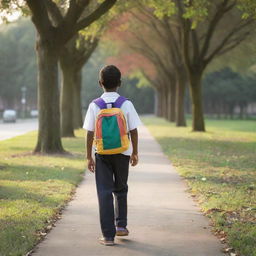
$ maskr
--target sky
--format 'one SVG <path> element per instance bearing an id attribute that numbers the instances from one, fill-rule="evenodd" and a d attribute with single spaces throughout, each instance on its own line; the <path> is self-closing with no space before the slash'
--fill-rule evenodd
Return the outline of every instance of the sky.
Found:
<path id="1" fill-rule="evenodd" d="M 0 14 L 0 23 L 1 25 L 4 21 L 4 19 L 7 19 L 7 21 L 11 22 L 16 20 L 21 16 L 21 12 L 19 11 L 15 11 L 11 14 L 9 14 L 5 11 L 1 11 Z"/>

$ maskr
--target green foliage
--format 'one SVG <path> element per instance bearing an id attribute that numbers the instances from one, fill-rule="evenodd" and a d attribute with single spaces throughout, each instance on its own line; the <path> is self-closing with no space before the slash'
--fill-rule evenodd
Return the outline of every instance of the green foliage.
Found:
<path id="1" fill-rule="evenodd" d="M 229 67 L 236 72 L 238 72 L 242 74 L 246 74 L 250 72 L 251 68 L 256 64 L 255 54 L 256 56 L 256 50 L 255 46 L 256 40 L 255 34 L 234 49 L 215 59 L 214 59 L 207 70 L 207 72 L 213 72 L 219 70 L 228 66 Z"/>
<path id="2" fill-rule="evenodd" d="M 195 29 L 199 22 L 201 22 L 207 18 L 211 4 L 212 3 L 208 0 L 193 0 L 195 1 L 187 0 L 182 0 L 180 5 L 184 6 L 184 12 L 183 17 L 186 19 L 190 19 L 191 21 L 191 25 L 192 29 Z M 174 2 L 176 1 L 153 0 L 145 0 L 143 5 L 148 5 L 149 7 L 154 9 L 154 13 L 157 17 L 161 19 L 166 16 L 170 17 L 176 14 L 177 12 L 177 3 Z"/>
<path id="3" fill-rule="evenodd" d="M 150 86 L 150 83 L 143 74 L 140 70 L 136 70 L 135 72 L 131 73 L 128 77 L 131 79 L 136 79 L 138 80 L 137 85 L 138 88 L 141 88 Z"/>
<path id="4" fill-rule="evenodd" d="M 154 13 L 157 17 L 162 18 L 165 16 L 169 17 L 175 14 L 176 12 L 176 6 L 174 2 L 173 1 L 157 0 L 144 0 L 143 3 L 145 6 L 149 6 L 149 7 L 154 9 Z"/>
<path id="5" fill-rule="evenodd" d="M 0 27 L 0 45 L 1 43 L 0 53 L 1 57 L 0 62 L 0 93 L 1 97 L 8 101 L 11 108 L 15 102 L 20 102 L 21 94 L 21 87 L 26 86 L 27 88 L 27 95 L 31 103 L 35 105 L 37 95 L 36 90 L 36 61 L 34 47 L 35 49 L 35 32 L 31 23 L 31 22 L 26 19 L 21 19 L 19 21 L 5 25 L 3 23 Z"/>
<path id="6" fill-rule="evenodd" d="M 136 3 L 129 1 L 117 1 L 117 2 L 110 10 L 89 26 L 79 32 L 86 37 L 84 38 L 99 37 L 106 31 L 106 30 L 111 28 L 110 26 L 111 22 L 119 17 L 126 11 L 132 8 L 136 5 Z M 92 1 L 91 4 L 91 9 L 95 8 L 96 4 Z M 102 0 L 98 0 L 97 3 L 101 3 L 104 1 Z"/>
<path id="7" fill-rule="evenodd" d="M 119 93 L 124 96 L 131 100 L 139 114 L 144 114 L 153 113 L 154 111 L 154 92 L 152 88 L 147 86 L 139 87 L 140 85 L 140 80 L 139 80 L 135 78 L 133 79 L 124 79 L 124 85 L 120 87 Z"/>
<path id="8" fill-rule="evenodd" d="M 192 29 L 195 29 L 199 23 L 204 21 L 208 17 L 210 8 L 217 4 L 215 1 L 205 0 L 178 0 L 184 8 L 184 12 L 183 17 L 186 19 L 190 19 Z M 154 12 L 157 17 L 162 18 L 165 16 L 170 17 L 177 13 L 177 4 L 175 0 L 170 1 L 158 0 L 145 0 L 143 3 L 154 9 Z M 237 0 L 236 7 L 242 11 L 242 18 L 247 19 L 250 17 L 256 18 L 256 2 L 253 0 Z"/>
<path id="9" fill-rule="evenodd" d="M 222 112 L 227 111 L 227 113 L 233 115 L 234 110 L 235 106 L 242 106 L 244 107 L 251 103 L 255 102 L 256 98 L 256 86 L 255 88 L 256 77 L 247 75 L 242 76 L 238 73 L 234 72 L 229 68 L 224 68 L 224 69 L 214 72 L 207 74 L 203 82 L 204 86 L 203 95 L 204 103 L 205 107 L 211 111 L 215 111 Z M 209 108 L 206 106 L 210 106 Z M 222 109 L 218 108 L 222 107 Z"/>
<path id="10" fill-rule="evenodd" d="M 107 51 L 102 43 L 98 48 L 96 52 L 94 53 L 89 61 L 85 66 L 83 70 L 83 80 L 82 97 L 84 113 L 86 111 L 89 104 L 92 100 L 100 96 L 103 92 L 98 83 L 98 75 L 99 71 L 106 63 L 106 59 L 110 53 L 111 56 L 113 54 Z M 148 87 L 139 88 L 141 81 L 136 77 L 122 77 L 122 84 L 118 92 L 129 98 L 134 104 L 136 108 L 139 113 L 152 113 L 154 106 L 154 93 L 152 88 Z"/>
<path id="11" fill-rule="evenodd" d="M 210 217 L 217 232 L 225 231 L 227 241 L 240 255 L 249 256 L 256 255 L 255 241 L 256 227 L 255 211 L 256 207 L 256 175 L 255 160 L 256 146 L 255 142 L 256 136 L 256 130 L 255 121 L 249 121 L 205 120 L 209 131 L 205 133 L 192 133 L 189 128 L 177 128 L 172 124 L 160 118 L 143 118 L 143 121 L 161 145 L 164 151 L 167 155 L 180 174 L 187 182 L 191 192 L 196 198 L 204 212 Z"/>
<path id="12" fill-rule="evenodd" d="M 195 1 L 188 0 L 184 0 L 185 10 L 183 17 L 186 19 L 191 19 L 192 22 L 191 23 L 192 29 L 195 29 L 197 27 L 198 23 L 203 21 L 208 15 L 210 4 L 209 0 L 193 0 Z"/>
<path id="13" fill-rule="evenodd" d="M 251 17 L 256 18 L 256 4 L 255 0 L 238 0 L 238 7 L 243 13 L 242 17 L 245 19 L 247 19 Z"/>

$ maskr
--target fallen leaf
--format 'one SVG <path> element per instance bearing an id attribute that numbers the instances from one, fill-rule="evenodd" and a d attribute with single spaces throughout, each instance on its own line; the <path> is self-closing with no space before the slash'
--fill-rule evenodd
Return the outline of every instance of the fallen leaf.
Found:
<path id="1" fill-rule="evenodd" d="M 52 225 L 49 225 L 45 228 L 48 230 L 52 229 Z"/>
<path id="2" fill-rule="evenodd" d="M 234 250 L 232 249 L 234 248 L 228 247 L 230 248 L 224 248 L 223 251 L 224 253 L 228 253 Z"/>
<path id="3" fill-rule="evenodd" d="M 226 239 L 227 238 L 223 237 L 219 240 L 223 243 L 224 243 Z"/>

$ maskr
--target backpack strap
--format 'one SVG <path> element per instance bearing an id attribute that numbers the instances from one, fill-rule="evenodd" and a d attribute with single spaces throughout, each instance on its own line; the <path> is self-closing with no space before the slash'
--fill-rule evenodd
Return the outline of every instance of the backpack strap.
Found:
<path id="1" fill-rule="evenodd" d="M 111 103 L 107 103 L 103 100 L 104 99 L 100 97 L 92 101 L 101 109 L 105 109 L 107 108 L 107 104 L 112 104 L 112 107 L 119 108 L 121 108 L 122 104 L 127 100 L 128 100 L 128 99 L 122 96 L 119 96 L 116 100 L 116 101 L 112 103 L 110 102 Z"/>
<path id="2" fill-rule="evenodd" d="M 107 105 L 105 101 L 100 97 L 92 101 L 101 109 L 103 109 L 107 108 Z"/>
<path id="3" fill-rule="evenodd" d="M 119 108 L 121 108 L 122 104 L 127 100 L 128 100 L 128 99 L 122 96 L 119 96 L 114 103 L 114 107 Z"/>

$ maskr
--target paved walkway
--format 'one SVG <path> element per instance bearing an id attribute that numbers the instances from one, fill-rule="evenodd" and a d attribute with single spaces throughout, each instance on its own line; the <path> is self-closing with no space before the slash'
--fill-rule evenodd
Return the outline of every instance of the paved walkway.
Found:
<path id="1" fill-rule="evenodd" d="M 38 122 L 37 119 L 29 119 L 21 120 L 23 119 L 18 119 L 16 123 L 2 123 L 4 122 L 0 121 L 0 141 L 24 134 L 30 131 L 32 131 L 37 130 L 38 126 Z"/>
<path id="2" fill-rule="evenodd" d="M 32 256 L 98 256 L 102 255 L 113 256 L 217 256 L 223 255 L 221 251 L 222 246 L 218 239 L 211 234 L 208 219 L 199 212 L 199 208 L 195 206 L 195 203 L 185 191 L 187 187 L 183 181 L 171 165 L 167 157 L 163 155 L 159 145 L 144 126 L 139 128 L 140 140 L 140 164 L 136 167 L 130 167 L 129 186 L 129 210 L 128 219 L 130 234 L 126 239 L 116 238 L 117 245 L 113 247 L 108 247 L 98 244 L 97 238 L 100 234 L 97 200 L 94 179 L 94 175 L 87 172 L 84 180 L 78 188 L 74 200 L 71 201 L 63 213 L 63 218 L 56 223 L 56 226 L 37 247 Z"/>

